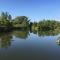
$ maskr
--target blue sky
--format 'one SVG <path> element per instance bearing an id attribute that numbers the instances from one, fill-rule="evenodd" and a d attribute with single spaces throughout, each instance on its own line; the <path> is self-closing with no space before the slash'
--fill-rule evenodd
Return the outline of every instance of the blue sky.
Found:
<path id="1" fill-rule="evenodd" d="M 32 20 L 30 21 L 38 21 L 44 19 L 53 19 L 60 20 L 60 0 L 0 0 L 0 14 L 2 11 L 6 11 L 10 13 L 13 17 L 13 18 L 17 16 L 22 16 L 23 15 L 28 17 Z"/>

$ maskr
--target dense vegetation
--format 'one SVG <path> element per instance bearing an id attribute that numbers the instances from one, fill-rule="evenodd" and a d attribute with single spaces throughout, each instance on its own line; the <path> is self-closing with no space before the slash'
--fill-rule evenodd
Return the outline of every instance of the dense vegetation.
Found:
<path id="1" fill-rule="evenodd" d="M 5 31 L 9 29 L 9 31 L 11 27 L 12 29 L 12 23 L 11 22 L 12 18 L 10 14 L 6 12 L 4 13 L 3 11 L 0 16 L 0 31 Z"/>
<path id="2" fill-rule="evenodd" d="M 13 19 L 12 20 L 12 16 L 7 12 L 2 12 L 0 16 L 0 31 L 8 31 L 14 29 L 18 28 L 16 29 L 20 28 L 18 29 L 27 29 L 39 31 L 44 31 L 55 30 L 59 30 L 60 28 L 60 22 L 59 21 L 51 20 L 44 20 L 37 22 L 30 22 L 29 18 L 25 16 L 18 16 Z"/>
<path id="3" fill-rule="evenodd" d="M 28 28 L 29 24 L 29 20 L 28 17 L 24 16 L 20 16 L 16 17 L 16 18 L 12 20 L 12 23 L 13 27 L 18 28 Z"/>
<path id="4" fill-rule="evenodd" d="M 0 16 L 0 31 L 8 31 L 13 29 L 14 28 L 22 28 L 27 29 L 29 27 L 29 23 L 30 19 L 29 21 L 28 17 L 24 16 L 17 16 L 16 18 L 12 19 L 12 16 L 7 12 L 2 12 Z"/>
<path id="5" fill-rule="evenodd" d="M 60 22 L 53 20 L 44 20 L 40 21 L 38 23 L 34 22 L 32 25 L 32 29 L 40 31 L 44 31 L 53 30 L 60 29 Z"/>

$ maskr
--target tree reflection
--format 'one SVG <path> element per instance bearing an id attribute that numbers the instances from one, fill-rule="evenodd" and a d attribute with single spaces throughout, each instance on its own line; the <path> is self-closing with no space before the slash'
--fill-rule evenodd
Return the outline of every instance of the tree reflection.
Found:
<path id="1" fill-rule="evenodd" d="M 8 48 L 11 44 L 11 41 L 12 37 L 11 33 L 0 33 L 0 47 L 2 48 L 6 47 L 4 48 Z"/>
<path id="2" fill-rule="evenodd" d="M 22 30 L 24 31 L 20 30 L 15 30 L 17 31 L 13 31 L 13 35 L 16 37 L 23 39 L 26 39 L 28 37 L 29 33 L 29 31 L 27 30 Z"/>
<path id="3" fill-rule="evenodd" d="M 5 33 L 0 33 L 0 47 L 3 48 L 3 47 L 8 48 L 10 45 L 11 47 L 12 35 L 16 37 L 21 39 L 25 39 L 28 38 L 29 34 L 29 30 L 14 30 L 16 31 Z M 39 31 L 33 30 L 32 33 L 37 34 L 39 35 L 37 36 L 54 36 L 59 34 L 59 32 L 57 31 Z M 59 46 L 60 44 L 60 42 L 58 42 L 57 43 Z M 58 40 L 60 41 L 60 39 Z"/>
<path id="4" fill-rule="evenodd" d="M 33 34 L 37 34 L 37 31 L 36 30 L 32 30 L 32 32 Z"/>
<path id="5" fill-rule="evenodd" d="M 58 31 L 54 31 L 50 30 L 52 31 L 38 31 L 38 36 L 54 36 L 59 34 L 59 32 Z"/>
<path id="6" fill-rule="evenodd" d="M 37 34 L 39 36 L 54 36 L 59 34 L 60 32 L 59 30 L 56 30 L 44 31 L 33 30 L 29 31 L 33 33 L 33 34 Z"/>
<path id="7" fill-rule="evenodd" d="M 33 30 L 32 33 L 34 34 L 38 34 L 38 36 L 54 36 L 59 34 L 60 32 L 60 31 L 56 31 L 52 30 L 48 31 L 39 31 Z"/>

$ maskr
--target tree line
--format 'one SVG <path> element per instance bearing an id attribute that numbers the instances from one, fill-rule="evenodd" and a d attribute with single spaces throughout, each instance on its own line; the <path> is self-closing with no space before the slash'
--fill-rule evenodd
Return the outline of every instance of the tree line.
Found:
<path id="1" fill-rule="evenodd" d="M 0 16 L 0 31 L 5 31 L 15 29 L 19 29 L 17 28 L 22 29 L 23 28 L 24 29 L 28 29 L 41 31 L 44 30 L 42 31 L 48 30 L 52 30 L 59 29 L 60 27 L 60 22 L 55 20 L 45 20 L 45 19 L 41 21 L 37 22 L 30 22 L 30 19 L 26 16 L 18 16 L 13 19 L 12 18 L 11 14 L 10 14 L 7 12 L 2 12 Z"/>
<path id="2" fill-rule="evenodd" d="M 38 23 L 36 22 L 32 23 L 32 30 L 44 31 L 55 30 L 59 30 L 60 28 L 60 22 L 55 20 L 44 20 L 40 21 Z"/>

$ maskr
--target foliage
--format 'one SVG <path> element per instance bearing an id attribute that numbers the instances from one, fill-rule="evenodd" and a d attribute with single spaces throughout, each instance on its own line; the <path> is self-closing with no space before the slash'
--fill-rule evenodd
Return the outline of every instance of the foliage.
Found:
<path id="1" fill-rule="evenodd" d="M 0 27 L 10 27 L 11 24 L 10 21 L 12 18 L 10 14 L 6 12 L 2 12 L 0 18 Z"/>
<path id="2" fill-rule="evenodd" d="M 60 29 L 60 22 L 53 20 L 44 20 L 37 22 L 39 23 L 35 22 L 30 22 L 29 18 L 26 16 L 17 16 L 16 18 L 12 19 L 12 16 L 7 12 L 2 12 L 0 16 L 0 30 L 7 30 L 11 28 L 26 28 L 24 29 L 30 28 L 30 30 L 38 30 L 39 31 L 44 30 L 42 31 L 55 30 Z"/>
<path id="3" fill-rule="evenodd" d="M 19 16 L 15 18 L 12 22 L 14 27 L 28 27 L 29 25 L 29 21 L 28 17 L 24 16 Z"/>
<path id="4" fill-rule="evenodd" d="M 37 26 L 37 22 L 34 22 L 32 25 L 32 30 L 36 30 Z"/>
<path id="5" fill-rule="evenodd" d="M 38 25 L 38 30 L 54 30 L 58 28 L 59 26 L 60 28 L 60 22 L 53 20 L 45 20 L 38 22 L 38 23 L 37 27 Z"/>

